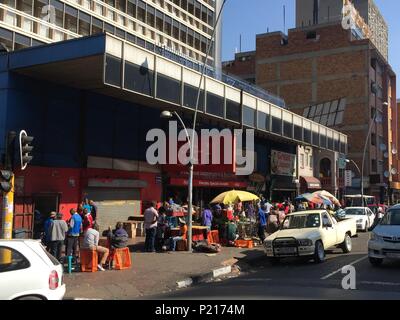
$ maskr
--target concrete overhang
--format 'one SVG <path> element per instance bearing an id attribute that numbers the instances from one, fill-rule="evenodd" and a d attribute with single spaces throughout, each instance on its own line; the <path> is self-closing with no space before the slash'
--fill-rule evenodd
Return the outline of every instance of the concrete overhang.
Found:
<path id="1" fill-rule="evenodd" d="M 97 92 L 106 95 L 160 109 L 173 109 L 191 115 L 194 111 L 194 105 L 189 105 L 185 89 L 190 86 L 197 93 L 201 77 L 201 73 L 191 68 L 175 62 L 153 52 L 109 34 L 101 34 L 93 36 L 80 38 L 16 51 L 0 56 L 0 70 L 13 72 L 25 76 L 75 88 Z M 199 118 L 229 128 L 248 128 L 255 129 L 255 134 L 278 142 L 312 146 L 316 148 L 347 153 L 347 136 L 343 134 L 302 117 L 269 102 L 254 96 L 207 75 L 203 78 L 201 87 L 205 102 L 204 109 L 199 111 Z M 218 116 L 208 108 L 208 95 L 216 96 L 220 102 L 218 106 L 223 112 Z M 234 121 L 228 117 L 230 110 L 228 102 L 238 105 L 239 115 Z M 147 74 L 151 90 L 147 91 L 137 84 L 142 76 Z M 165 83 L 175 85 L 178 96 L 176 100 L 170 98 L 168 86 L 165 90 Z M 259 117 L 267 115 L 267 125 L 260 125 Z M 162 81 L 164 81 L 164 96 L 167 92 L 167 97 L 160 97 Z M 250 124 L 246 122 L 244 115 L 245 110 L 250 116 Z M 281 129 L 272 129 L 277 122 Z"/>

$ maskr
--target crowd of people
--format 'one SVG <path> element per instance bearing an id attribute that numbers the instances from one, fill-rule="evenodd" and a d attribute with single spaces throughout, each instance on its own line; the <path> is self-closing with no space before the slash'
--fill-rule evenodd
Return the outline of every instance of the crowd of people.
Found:
<path id="1" fill-rule="evenodd" d="M 105 266 L 111 249 L 120 248 L 127 246 L 128 240 L 128 234 L 123 228 L 122 223 L 117 223 L 115 229 L 111 231 L 111 225 L 108 230 L 109 247 L 99 246 L 100 235 L 99 230 L 99 226 L 96 220 L 98 211 L 97 207 L 93 201 L 85 198 L 77 207 L 70 210 L 70 215 L 69 219 L 63 219 L 63 213 L 51 212 L 44 222 L 39 211 L 35 211 L 35 239 L 41 239 L 43 244 L 50 253 L 58 260 L 63 263 L 65 256 L 72 256 L 76 264 L 79 259 L 79 253 L 80 249 L 88 249 L 96 251 L 99 256 L 98 270 L 104 271 Z M 80 239 L 82 239 L 82 244 L 80 248 Z M 62 249 L 65 245 L 65 250 Z M 64 251 L 64 256 L 61 255 Z"/>

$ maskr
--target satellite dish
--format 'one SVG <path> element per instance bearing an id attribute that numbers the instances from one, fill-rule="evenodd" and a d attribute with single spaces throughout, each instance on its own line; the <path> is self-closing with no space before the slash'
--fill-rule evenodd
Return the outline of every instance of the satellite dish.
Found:
<path id="1" fill-rule="evenodd" d="M 397 149 L 395 148 L 392 149 L 392 154 L 395 155 L 398 153 Z"/>
<path id="2" fill-rule="evenodd" d="M 384 174 L 384 175 L 387 179 L 388 177 L 389 179 L 390 173 L 389 171 L 385 171 Z"/>
<path id="3" fill-rule="evenodd" d="M 391 174 L 394 175 L 398 174 L 397 173 L 397 169 L 396 168 L 392 168 L 391 170 Z"/>
<path id="4" fill-rule="evenodd" d="M 380 145 L 380 150 L 383 152 L 387 150 L 387 146 L 383 143 L 381 144 Z"/>
<path id="5" fill-rule="evenodd" d="M 382 123 L 383 122 L 383 118 L 381 114 L 377 114 L 375 118 L 375 122 L 378 123 Z"/>
<path id="6" fill-rule="evenodd" d="M 388 159 L 389 157 L 389 153 L 387 152 L 384 153 L 384 158 Z"/>

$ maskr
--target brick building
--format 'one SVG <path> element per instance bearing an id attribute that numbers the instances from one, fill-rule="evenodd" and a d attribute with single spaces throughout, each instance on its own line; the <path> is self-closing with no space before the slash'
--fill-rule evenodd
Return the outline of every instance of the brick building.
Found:
<path id="1" fill-rule="evenodd" d="M 387 196 L 393 193 L 396 199 L 396 193 L 391 189 L 399 189 L 398 134 L 398 115 L 396 105 L 396 76 L 387 62 L 369 39 L 359 39 L 354 36 L 353 30 L 344 30 L 340 24 L 334 22 L 289 30 L 288 35 L 278 32 L 257 35 L 253 62 L 256 72 L 256 84 L 261 87 L 284 98 L 287 106 L 290 110 L 348 135 L 349 139 L 348 157 L 361 166 L 367 136 L 371 125 L 371 137 L 366 149 L 366 156 L 364 164 L 364 180 L 365 192 L 376 195 L 381 202 L 387 200 Z M 241 60 L 235 56 L 235 62 L 224 63 L 226 72 L 239 75 L 244 73 Z M 349 164 L 347 169 L 355 172 L 352 188 L 348 188 L 347 192 L 360 193 L 361 175 Z M 235 68 L 241 72 L 235 73 Z"/>

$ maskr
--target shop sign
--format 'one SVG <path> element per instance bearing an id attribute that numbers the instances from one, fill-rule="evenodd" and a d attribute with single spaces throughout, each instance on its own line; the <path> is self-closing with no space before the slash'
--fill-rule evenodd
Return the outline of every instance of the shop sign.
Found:
<path id="1" fill-rule="evenodd" d="M 271 174 L 274 175 L 290 176 L 294 176 L 295 172 L 296 155 L 278 151 L 274 150 L 271 150 Z"/>
<path id="2" fill-rule="evenodd" d="M 264 183 L 266 180 L 264 176 L 260 174 L 256 173 L 254 173 L 249 176 L 249 180 L 252 182 L 259 183 Z"/>
<path id="3" fill-rule="evenodd" d="M 193 182 L 193 186 L 196 187 L 217 187 L 238 188 L 245 188 L 247 187 L 247 183 L 243 182 L 229 181 L 225 181 L 203 180 L 199 180 L 195 179 Z M 188 184 L 188 179 L 176 178 L 171 178 L 170 181 L 170 185 L 177 186 L 187 186 Z"/>

